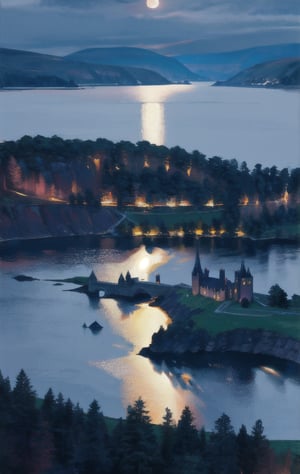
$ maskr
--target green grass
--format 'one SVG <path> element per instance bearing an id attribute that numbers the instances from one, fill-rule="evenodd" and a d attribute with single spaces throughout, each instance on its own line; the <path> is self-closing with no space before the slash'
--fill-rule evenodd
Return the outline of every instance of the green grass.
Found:
<path id="1" fill-rule="evenodd" d="M 271 439 L 270 444 L 272 448 L 275 452 L 277 454 L 287 453 L 289 451 L 294 455 L 296 455 L 300 456 L 300 440 L 272 440 Z"/>
<path id="2" fill-rule="evenodd" d="M 73 283 L 77 285 L 86 285 L 88 282 L 88 277 L 78 276 L 74 277 L 65 279 L 51 279 L 46 281 L 51 281 L 59 283 Z"/>
<path id="3" fill-rule="evenodd" d="M 296 338 L 300 340 L 300 313 L 299 309 L 292 308 L 281 312 L 280 308 L 265 308 L 255 302 L 247 308 L 242 308 L 238 303 L 230 301 L 225 309 L 226 313 L 214 313 L 220 304 L 212 299 L 199 296 L 192 296 L 190 289 L 180 289 L 178 292 L 181 304 L 187 307 L 188 310 L 195 312 L 192 317 L 195 329 L 206 329 L 211 335 L 215 335 L 219 333 L 236 329 L 262 329 L 275 332 L 283 336 Z"/>
<path id="4" fill-rule="evenodd" d="M 218 209 L 200 211 L 189 209 L 161 207 L 161 208 L 146 210 L 127 210 L 126 213 L 127 217 L 137 225 L 147 222 L 151 226 L 158 226 L 163 222 L 165 226 L 169 229 L 173 228 L 176 225 L 193 222 L 196 224 L 200 222 L 211 225 L 213 219 L 220 219 L 222 215 L 222 210 Z"/>

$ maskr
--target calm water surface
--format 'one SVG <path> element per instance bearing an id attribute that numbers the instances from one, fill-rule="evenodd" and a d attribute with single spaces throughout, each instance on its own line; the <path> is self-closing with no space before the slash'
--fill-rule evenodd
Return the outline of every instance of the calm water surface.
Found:
<path id="1" fill-rule="evenodd" d="M 229 414 L 236 428 L 244 422 L 250 429 L 257 418 L 262 418 L 269 438 L 300 439 L 300 414 L 298 405 L 300 393 L 300 374 L 283 372 L 271 364 L 267 368 L 239 360 L 184 367 L 165 363 L 158 365 L 137 355 L 140 348 L 149 344 L 153 333 L 162 325 L 167 325 L 166 316 L 157 308 L 106 299 L 95 302 L 89 301 L 86 295 L 68 291 L 75 286 L 68 283 L 57 287 L 50 279 L 71 277 L 75 275 L 87 276 L 93 268 L 100 278 L 116 281 L 121 272 L 131 271 L 132 275 L 153 281 L 156 271 L 160 272 L 162 281 L 172 283 L 190 283 L 190 274 L 194 259 L 194 248 L 178 245 L 171 247 L 145 246 L 137 242 L 116 243 L 113 239 L 69 239 L 59 242 L 38 242 L 0 250 L 0 365 L 4 375 L 14 379 L 21 367 L 26 370 L 39 394 L 43 396 L 49 387 L 87 408 L 93 398 L 97 398 L 105 414 L 113 416 L 124 416 L 127 405 L 140 396 L 145 399 L 155 422 L 159 422 L 166 406 L 170 407 L 177 418 L 185 405 L 191 406 L 199 424 L 211 428 L 216 418 L 223 412 Z M 212 241 L 201 244 L 202 263 L 217 275 L 219 268 L 224 266 L 229 278 L 233 278 L 233 271 L 239 267 L 242 256 L 254 274 L 255 291 L 267 292 L 271 285 L 278 282 L 291 294 L 298 292 L 299 262 L 299 247 L 292 246 L 245 247 L 237 242 L 229 247 Z M 96 320 L 105 327 L 97 336 L 81 327 L 84 322 L 89 324 Z M 18 274 L 25 274 L 41 279 L 33 282 L 18 282 L 11 277 Z"/>
<path id="2" fill-rule="evenodd" d="M 102 136 L 113 141 L 128 140 L 134 142 L 146 140 L 159 145 L 174 146 L 178 145 L 190 151 L 197 149 L 209 156 L 217 155 L 229 159 L 236 158 L 239 162 L 246 161 L 251 169 L 257 163 L 261 163 L 265 166 L 295 167 L 300 165 L 300 145 L 299 124 L 300 96 L 298 91 L 273 90 L 250 88 L 211 87 L 210 83 L 197 83 L 189 85 L 149 86 L 129 87 L 97 87 L 78 90 L 38 90 L 0 91 L 0 140 L 16 139 L 26 134 L 51 136 L 55 134 L 64 138 L 94 139 Z"/>

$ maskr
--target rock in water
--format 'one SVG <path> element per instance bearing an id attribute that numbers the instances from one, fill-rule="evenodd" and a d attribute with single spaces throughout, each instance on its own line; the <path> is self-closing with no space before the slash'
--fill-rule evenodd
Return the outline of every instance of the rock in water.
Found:
<path id="1" fill-rule="evenodd" d="M 89 329 L 95 334 L 101 331 L 104 328 L 96 321 L 93 322 L 93 323 L 89 325 Z"/>

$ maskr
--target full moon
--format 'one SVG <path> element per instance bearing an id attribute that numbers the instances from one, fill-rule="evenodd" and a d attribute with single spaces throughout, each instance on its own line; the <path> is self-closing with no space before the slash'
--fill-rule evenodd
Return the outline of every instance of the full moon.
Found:
<path id="1" fill-rule="evenodd" d="M 147 7 L 151 9 L 155 9 L 159 7 L 159 0 L 147 0 Z"/>

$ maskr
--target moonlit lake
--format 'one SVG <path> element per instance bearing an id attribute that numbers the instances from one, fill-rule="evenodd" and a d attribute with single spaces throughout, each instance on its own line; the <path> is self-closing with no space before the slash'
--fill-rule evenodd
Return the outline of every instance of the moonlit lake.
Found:
<path id="1" fill-rule="evenodd" d="M 127 140 L 134 142 L 145 140 L 159 145 L 163 144 L 169 147 L 178 145 L 189 151 L 197 149 L 208 156 L 217 155 L 227 159 L 236 159 L 240 162 L 246 161 L 251 169 L 257 163 L 261 163 L 265 166 L 290 167 L 300 166 L 300 136 L 299 129 L 300 93 L 295 91 L 255 88 L 214 87 L 209 83 L 194 83 L 190 85 L 94 87 L 83 88 L 78 90 L 20 90 L 0 91 L 0 139 L 4 140 L 17 139 L 26 134 L 50 136 L 57 135 L 66 138 L 94 139 L 101 137 L 114 141 Z"/>
<path id="2" fill-rule="evenodd" d="M 243 422 L 250 429 L 258 418 L 262 418 L 268 437 L 278 439 L 300 439 L 300 413 L 298 409 L 300 393 L 300 370 L 285 371 L 273 361 L 266 360 L 258 362 L 238 357 L 228 361 L 224 355 L 217 361 L 211 358 L 196 365 L 181 364 L 174 361 L 158 364 L 138 355 L 139 350 L 150 343 L 152 334 L 167 323 L 166 315 L 158 308 L 150 307 L 145 303 L 137 304 L 109 299 L 90 301 L 85 294 L 67 291 L 75 287 L 71 284 L 56 285 L 51 279 L 89 275 L 92 268 L 102 280 L 117 281 L 119 274 L 130 269 L 131 275 L 154 282 L 156 271 L 160 273 L 162 282 L 190 284 L 195 254 L 194 248 L 179 244 L 172 246 L 143 245 L 140 241 L 118 241 L 91 237 L 21 243 L 0 248 L 0 356 L 2 373 L 13 381 L 22 366 L 27 372 L 39 395 L 43 396 L 50 386 L 86 409 L 91 401 L 96 397 L 105 414 L 116 417 L 125 416 L 126 407 L 141 395 L 146 402 L 153 421 L 159 423 L 167 405 L 177 419 L 185 405 L 190 405 L 199 426 L 212 428 L 216 419 L 224 412 L 228 414 L 237 430 Z M 220 267 L 225 268 L 227 276 L 232 279 L 234 270 L 240 266 L 241 258 L 245 258 L 254 276 L 254 291 L 267 292 L 271 285 L 278 281 L 293 294 L 297 291 L 300 259 L 299 247 L 294 245 L 268 245 L 247 247 L 236 241 L 228 246 L 212 240 L 201 243 L 201 263 L 210 269 L 212 275 L 217 275 Z M 97 336 L 82 327 L 83 323 L 90 324 L 96 319 L 104 329 Z M 26 274 L 39 280 L 30 282 L 18 282 L 13 277 L 19 274 Z"/>

